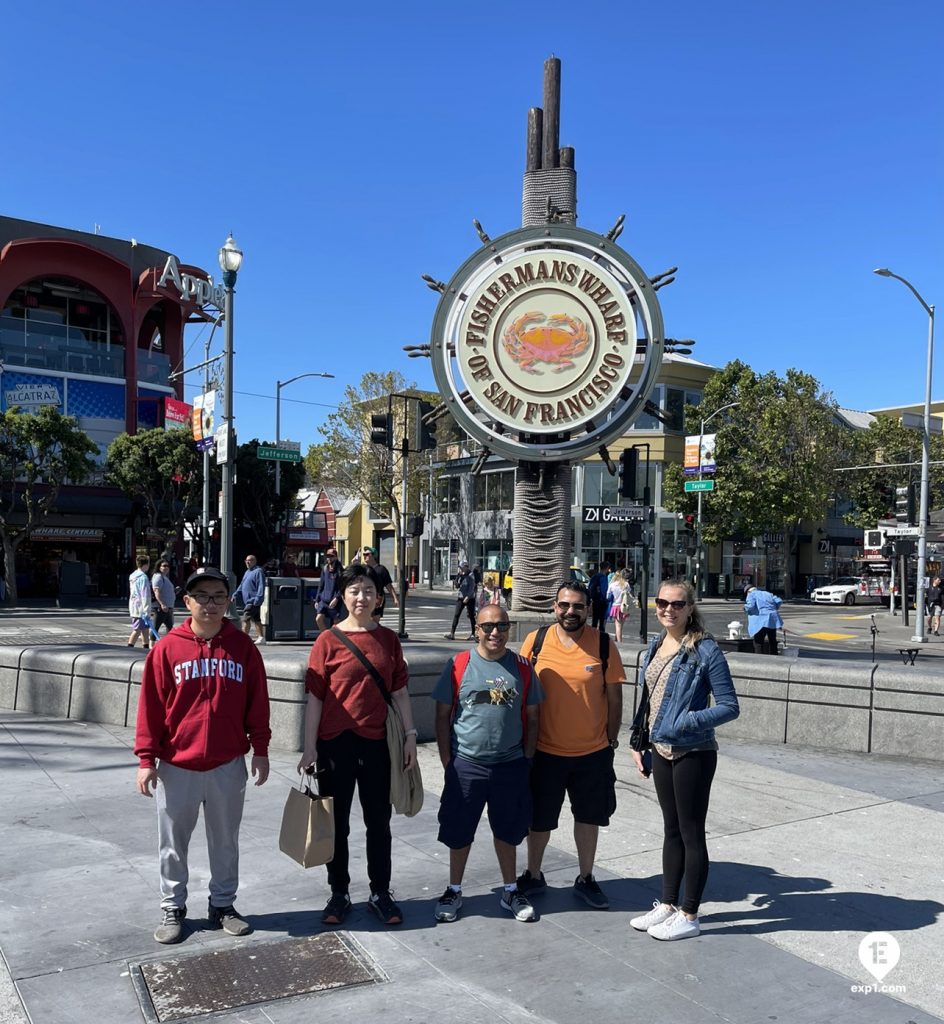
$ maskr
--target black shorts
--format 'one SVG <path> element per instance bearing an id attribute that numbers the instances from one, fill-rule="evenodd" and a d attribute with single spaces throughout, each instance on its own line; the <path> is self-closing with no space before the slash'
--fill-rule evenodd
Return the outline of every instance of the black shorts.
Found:
<path id="1" fill-rule="evenodd" d="M 261 605 L 252 604 L 248 604 L 244 606 L 241 618 L 243 622 L 252 622 L 261 623 Z"/>
<path id="2" fill-rule="evenodd" d="M 531 820 L 531 798 L 529 786 L 530 763 L 524 757 L 492 765 L 485 765 L 455 756 L 446 768 L 438 818 L 439 826 L 438 840 L 451 849 L 463 849 L 472 844 L 484 807 L 488 806 L 488 819 L 494 837 L 515 847 L 527 836 Z"/>
<path id="3" fill-rule="evenodd" d="M 533 807 L 532 831 L 543 832 L 556 830 L 565 794 L 569 797 L 572 814 L 576 822 L 606 827 L 616 808 L 614 749 L 607 747 L 587 755 L 568 757 L 536 751 L 531 776 Z"/>

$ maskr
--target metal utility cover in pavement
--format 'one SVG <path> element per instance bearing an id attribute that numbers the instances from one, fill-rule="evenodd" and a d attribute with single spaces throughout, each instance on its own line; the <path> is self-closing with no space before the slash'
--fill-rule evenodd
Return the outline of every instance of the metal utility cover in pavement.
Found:
<path id="1" fill-rule="evenodd" d="M 149 1024 L 187 1020 L 196 1016 L 308 994 L 387 980 L 382 973 L 353 939 L 341 933 L 326 934 L 268 942 L 257 942 L 164 960 L 148 961 L 129 965 L 143 1013 Z"/>

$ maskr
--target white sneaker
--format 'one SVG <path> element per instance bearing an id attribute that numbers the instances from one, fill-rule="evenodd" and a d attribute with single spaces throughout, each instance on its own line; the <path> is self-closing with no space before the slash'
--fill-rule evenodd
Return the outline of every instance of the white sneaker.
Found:
<path id="1" fill-rule="evenodd" d="M 265 637 L 259 637 L 255 640 L 255 644 L 260 646 L 266 644 L 266 640 Z"/>
<path id="2" fill-rule="evenodd" d="M 631 919 L 630 923 L 633 928 L 640 931 L 646 931 L 654 925 L 661 924 L 666 921 L 676 913 L 676 908 L 662 903 L 658 901 L 654 901 L 652 910 L 642 915 Z"/>
<path id="3" fill-rule="evenodd" d="M 661 923 L 648 928 L 648 934 L 655 939 L 666 941 L 671 941 L 699 936 L 700 932 L 700 925 L 698 919 L 691 921 L 680 910 Z"/>
<path id="4" fill-rule="evenodd" d="M 535 911 L 527 896 L 516 889 L 509 891 L 504 891 L 500 900 L 501 907 L 507 910 L 519 921 L 526 922 L 534 920 L 536 916 Z"/>

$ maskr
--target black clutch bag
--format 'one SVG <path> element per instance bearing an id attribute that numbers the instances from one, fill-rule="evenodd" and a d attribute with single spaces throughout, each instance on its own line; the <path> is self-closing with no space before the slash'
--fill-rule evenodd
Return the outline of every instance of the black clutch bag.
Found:
<path id="1" fill-rule="evenodd" d="M 642 699 L 631 727 L 629 745 L 631 749 L 640 752 L 647 751 L 651 747 L 649 723 L 649 693 L 647 685 L 644 681 Z"/>

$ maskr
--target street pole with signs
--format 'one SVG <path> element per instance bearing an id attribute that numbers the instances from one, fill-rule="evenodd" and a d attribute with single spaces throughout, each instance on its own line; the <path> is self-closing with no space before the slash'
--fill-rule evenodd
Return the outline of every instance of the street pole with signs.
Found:
<path id="1" fill-rule="evenodd" d="M 224 424 L 226 444 L 226 456 L 222 464 L 222 493 L 220 535 L 220 569 L 228 577 L 231 590 L 236 579 L 233 570 L 233 484 L 235 468 L 235 447 L 233 435 L 233 302 L 235 285 L 243 254 L 230 234 L 219 252 L 219 261 L 222 272 L 225 292 L 224 309 L 225 333 L 224 356 Z"/>
<path id="2" fill-rule="evenodd" d="M 702 504 L 703 490 L 699 489 L 697 493 L 696 542 L 696 600 L 701 600 L 705 593 L 705 565 L 704 548 L 702 538 L 702 520 L 703 509 Z M 699 481 L 704 480 L 703 469 L 703 456 L 702 449 L 706 423 L 722 412 L 739 405 L 741 402 L 735 401 L 721 407 L 707 417 L 701 419 L 698 449 L 697 453 Z"/>

